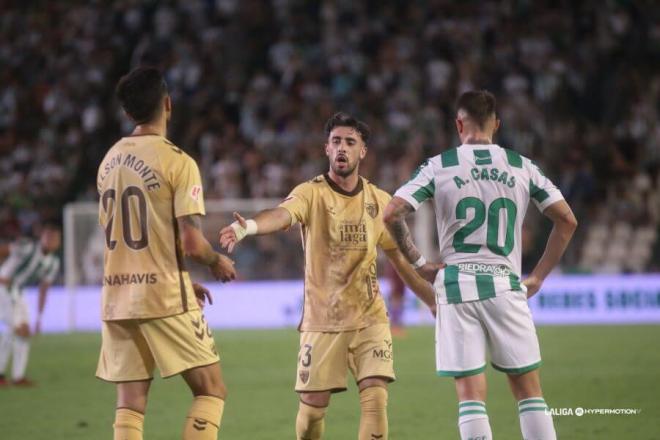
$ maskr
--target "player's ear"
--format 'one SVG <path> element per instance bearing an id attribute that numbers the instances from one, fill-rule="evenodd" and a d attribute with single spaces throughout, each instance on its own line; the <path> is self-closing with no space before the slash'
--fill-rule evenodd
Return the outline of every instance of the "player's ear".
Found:
<path id="1" fill-rule="evenodd" d="M 462 120 L 458 118 L 456 118 L 455 121 L 456 128 L 458 133 L 461 135 L 464 129 L 464 125 Z"/>
<path id="2" fill-rule="evenodd" d="M 494 128 L 493 133 L 496 133 L 500 127 L 501 122 L 502 121 L 498 118 L 495 119 L 495 124 Z"/>
<path id="3" fill-rule="evenodd" d="M 327 141 L 324 146 L 326 156 L 330 156 L 329 148 L 329 144 Z"/>
<path id="4" fill-rule="evenodd" d="M 366 155 L 367 151 L 367 147 L 366 144 L 363 143 L 360 152 L 360 160 L 364 159 Z"/>

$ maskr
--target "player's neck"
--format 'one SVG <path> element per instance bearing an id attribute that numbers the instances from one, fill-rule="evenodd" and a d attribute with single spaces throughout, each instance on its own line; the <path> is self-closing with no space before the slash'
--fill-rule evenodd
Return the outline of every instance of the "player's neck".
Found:
<path id="1" fill-rule="evenodd" d="M 473 133 L 467 134 L 463 137 L 462 144 L 470 144 L 487 145 L 492 144 L 492 135 L 488 135 L 482 132 L 477 132 Z"/>
<path id="2" fill-rule="evenodd" d="M 156 135 L 166 137 L 167 132 L 166 123 L 163 121 L 159 121 L 157 122 L 153 122 L 142 124 L 138 124 L 135 128 L 132 133 L 133 136 L 148 135 Z"/>
<path id="3" fill-rule="evenodd" d="M 359 180 L 359 175 L 357 170 L 349 175 L 344 177 L 337 174 L 330 168 L 328 175 L 333 182 L 343 190 L 349 193 L 353 192 L 356 188 L 358 184 Z"/>

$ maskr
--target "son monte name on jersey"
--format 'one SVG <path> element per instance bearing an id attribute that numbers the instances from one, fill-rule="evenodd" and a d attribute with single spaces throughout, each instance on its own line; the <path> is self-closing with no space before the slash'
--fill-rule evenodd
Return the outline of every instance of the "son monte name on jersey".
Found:
<path id="1" fill-rule="evenodd" d="M 159 189 L 161 185 L 154 170 L 145 164 L 144 160 L 140 159 L 135 154 L 128 154 L 118 153 L 107 162 L 106 163 L 102 172 L 99 175 L 98 187 L 115 167 L 122 166 L 131 169 L 141 177 L 148 192 L 149 191 Z"/>

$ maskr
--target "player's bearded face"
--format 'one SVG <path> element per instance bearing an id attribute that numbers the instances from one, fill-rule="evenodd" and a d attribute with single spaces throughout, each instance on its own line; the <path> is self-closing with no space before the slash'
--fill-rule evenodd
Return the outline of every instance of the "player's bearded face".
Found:
<path id="1" fill-rule="evenodd" d="M 332 170 L 336 175 L 344 177 L 351 175 L 357 170 L 359 163 L 366 155 L 366 147 L 359 133 L 354 129 L 350 127 L 336 127 L 331 132 L 326 147 L 326 154 L 330 161 L 330 166 Z"/>

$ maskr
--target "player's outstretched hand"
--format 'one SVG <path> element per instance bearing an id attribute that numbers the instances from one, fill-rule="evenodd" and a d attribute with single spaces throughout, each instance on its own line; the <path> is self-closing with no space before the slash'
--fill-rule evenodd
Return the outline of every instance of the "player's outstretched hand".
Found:
<path id="1" fill-rule="evenodd" d="M 245 237 L 246 233 L 245 232 L 247 228 L 247 222 L 238 212 L 234 212 L 233 215 L 236 221 L 231 225 L 224 227 L 220 232 L 220 245 L 230 253 L 232 252 L 236 244 Z M 237 222 L 239 228 L 235 227 Z"/>
<path id="2" fill-rule="evenodd" d="M 443 263 L 436 263 L 428 262 L 416 270 L 419 275 L 424 279 L 430 283 L 433 284 L 435 280 L 437 273 L 441 269 L 447 266 Z"/>
<path id="3" fill-rule="evenodd" d="M 542 284 L 542 280 L 535 276 L 528 276 L 522 283 L 527 289 L 527 298 L 530 298 L 537 293 L 540 289 Z"/>
<path id="4" fill-rule="evenodd" d="M 199 283 L 193 282 L 193 290 L 200 308 L 204 308 L 207 299 L 209 304 L 213 304 L 213 299 L 211 294 L 209 290 L 205 287 Z"/>
<path id="5" fill-rule="evenodd" d="M 211 271 L 214 277 L 224 282 L 233 281 L 236 277 L 236 271 L 234 267 L 234 261 L 227 257 L 221 254 L 218 254 L 219 257 L 217 262 L 214 265 L 210 266 Z"/>

